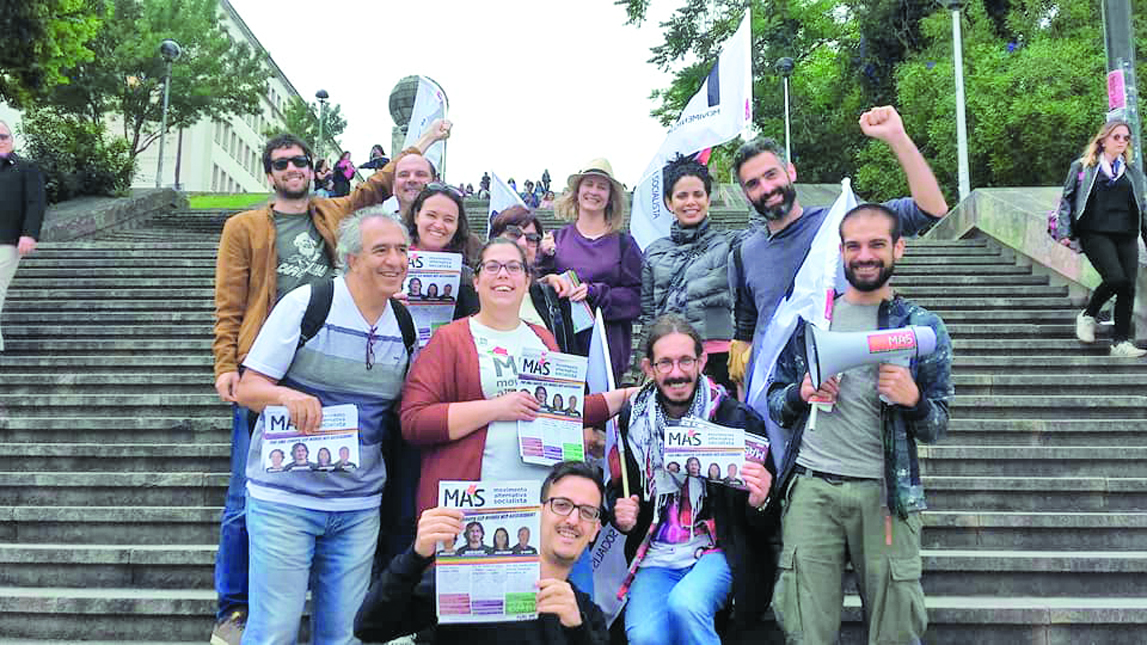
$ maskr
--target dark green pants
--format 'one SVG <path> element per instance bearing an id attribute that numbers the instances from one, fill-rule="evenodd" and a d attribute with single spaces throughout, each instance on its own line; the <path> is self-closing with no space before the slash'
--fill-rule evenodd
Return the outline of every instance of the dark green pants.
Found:
<path id="1" fill-rule="evenodd" d="M 868 621 L 870 645 L 901 645 L 918 643 L 928 625 L 921 579 L 920 534 L 922 521 L 918 513 L 911 513 L 906 521 L 890 515 L 884 503 L 882 481 L 869 480 L 832 483 L 810 475 L 795 475 L 789 483 L 783 510 L 783 548 L 772 603 L 773 611 L 790 644 L 825 645 L 835 644 L 841 620 L 843 597 L 842 581 L 846 559 L 852 563 Z"/>

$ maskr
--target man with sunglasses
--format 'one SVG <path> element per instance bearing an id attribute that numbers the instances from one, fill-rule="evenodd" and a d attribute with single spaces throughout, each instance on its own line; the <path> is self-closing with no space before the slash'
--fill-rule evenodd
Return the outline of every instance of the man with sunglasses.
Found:
<path id="1" fill-rule="evenodd" d="M 268 139 L 263 151 L 263 166 L 275 194 L 267 205 L 232 216 L 224 226 L 217 258 L 215 285 L 214 365 L 216 391 L 225 402 L 235 403 L 241 365 L 274 304 L 287 293 L 300 286 L 316 283 L 332 276 L 336 229 L 341 221 L 356 210 L 382 202 L 390 196 L 394 180 L 392 164 L 376 172 L 349 196 L 332 199 L 311 195 L 314 176 L 314 157 L 307 143 L 288 133 Z M 219 600 L 216 625 L 212 637 L 212 645 L 237 645 L 246 621 L 247 597 L 248 540 L 244 518 L 245 462 L 254 420 L 242 406 L 233 405 L 231 477 L 221 523 L 220 543 L 216 558 L 215 585 Z M 419 153 L 450 134 L 450 122 L 438 121 L 410 152 Z"/>
<path id="2" fill-rule="evenodd" d="M 773 546 L 778 526 L 775 512 L 765 512 L 773 467 L 745 461 L 739 475 L 747 490 L 731 487 L 688 468 L 672 470 L 664 458 L 666 433 L 688 416 L 723 426 L 739 428 L 759 437 L 765 437 L 764 420 L 703 373 L 707 357 L 699 333 L 679 314 L 665 314 L 655 320 L 648 331 L 641 365 L 649 381 L 622 408 L 618 426 L 624 443 L 630 496 L 625 498 L 620 479 L 609 482 L 609 496 L 613 503 L 615 527 L 627 535 L 626 552 L 631 571 L 620 592 L 629 594 L 624 625 L 630 644 L 720 644 L 715 618 L 732 596 L 736 609 L 728 638 L 733 642 L 753 630 L 768 606 L 776 560 Z"/>
<path id="3" fill-rule="evenodd" d="M 456 508 L 428 508 L 420 517 L 415 543 L 409 551 L 395 558 L 374 583 L 355 620 L 355 636 L 367 642 L 383 642 L 435 626 L 432 643 L 479 645 L 486 643 L 604 644 L 610 641 L 602 612 L 588 595 L 572 586 L 568 580 L 570 570 L 599 530 L 604 490 L 595 470 L 585 462 L 568 461 L 554 465 L 543 483 L 540 546 L 541 571 L 536 602 L 539 617 L 532 621 L 501 623 L 436 625 L 434 569 L 434 554 L 439 543 L 452 544 L 463 529 L 463 513 Z"/>
<path id="4" fill-rule="evenodd" d="M 45 210 L 45 192 L 43 176 L 37 167 L 14 153 L 14 140 L 10 127 L 0 120 L 0 312 L 2 310 L 8 287 L 14 277 L 19 260 L 35 250 Z M 0 334 L 0 352 L 4 351 L 3 338 Z"/>

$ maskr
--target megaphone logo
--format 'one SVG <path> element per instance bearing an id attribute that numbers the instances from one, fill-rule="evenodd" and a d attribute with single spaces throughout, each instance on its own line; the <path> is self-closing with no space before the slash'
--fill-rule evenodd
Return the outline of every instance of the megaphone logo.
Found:
<path id="1" fill-rule="evenodd" d="M 835 332 L 823 330 L 810 323 L 806 323 L 805 330 L 806 354 L 811 384 L 814 389 L 818 389 L 824 380 L 834 375 L 862 365 L 881 363 L 887 363 L 908 366 L 912 358 L 926 357 L 936 350 L 936 338 L 934 330 L 925 326 L 912 326 L 895 329 L 864 332 Z"/>

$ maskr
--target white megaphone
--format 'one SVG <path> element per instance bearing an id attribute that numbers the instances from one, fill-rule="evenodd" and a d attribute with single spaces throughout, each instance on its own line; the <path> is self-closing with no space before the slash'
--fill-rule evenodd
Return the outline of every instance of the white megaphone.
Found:
<path id="1" fill-rule="evenodd" d="M 936 337 L 933 329 L 926 326 L 917 326 L 862 332 L 834 332 L 820 329 L 811 324 L 806 324 L 805 331 L 806 355 L 811 384 L 814 389 L 818 389 L 824 380 L 852 368 L 867 364 L 882 363 L 909 366 L 911 359 L 930 355 L 936 349 Z"/>

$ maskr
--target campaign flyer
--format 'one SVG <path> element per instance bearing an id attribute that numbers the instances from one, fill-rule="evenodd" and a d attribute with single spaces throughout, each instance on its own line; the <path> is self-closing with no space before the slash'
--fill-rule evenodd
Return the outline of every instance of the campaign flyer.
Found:
<path id="1" fill-rule="evenodd" d="M 519 357 L 518 382 L 519 389 L 535 397 L 541 406 L 538 416 L 534 421 L 517 421 L 520 455 L 524 462 L 537 464 L 550 465 L 563 461 L 585 459 L 583 408 L 587 362 L 585 357 L 525 347 Z"/>
<path id="2" fill-rule="evenodd" d="M 352 404 L 323 406 L 321 426 L 315 433 L 305 434 L 289 422 L 288 408 L 281 406 L 268 406 L 263 410 L 264 430 L 261 451 L 262 463 L 266 472 L 271 473 L 308 471 L 319 472 L 347 471 L 356 469 L 359 463 L 358 408 Z"/>
<path id="3" fill-rule="evenodd" d="M 693 417 L 686 417 L 676 426 L 667 426 L 665 430 L 664 459 L 666 469 L 672 472 L 682 472 L 743 489 L 745 484 L 738 474 L 746 458 L 746 435 L 743 429 L 726 427 Z"/>
<path id="4" fill-rule="evenodd" d="M 594 326 L 595 319 L 593 310 L 585 299 L 579 302 L 570 302 L 571 307 L 572 323 L 575 333 L 579 333 Z M 571 284 L 575 288 L 581 285 L 581 281 L 573 270 L 568 270 L 561 275 L 568 280 Z"/>
<path id="5" fill-rule="evenodd" d="M 439 544 L 435 565 L 436 604 L 439 623 L 479 623 L 532 620 L 536 618 L 536 583 L 540 578 L 540 561 L 538 549 L 540 539 L 541 481 L 441 481 L 439 485 L 439 506 L 463 510 L 463 530 L 454 544 Z"/>
<path id="6" fill-rule="evenodd" d="M 452 321 L 459 288 L 462 262 L 462 254 L 411 250 L 409 254 L 408 274 L 404 284 L 408 307 L 418 332 L 420 347 L 426 345 L 436 329 Z"/>

